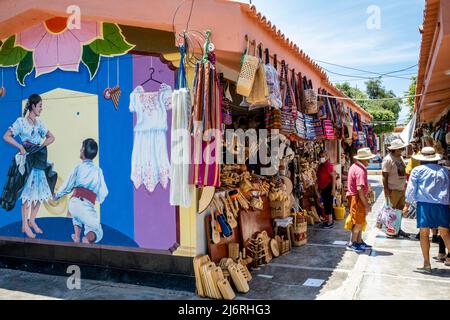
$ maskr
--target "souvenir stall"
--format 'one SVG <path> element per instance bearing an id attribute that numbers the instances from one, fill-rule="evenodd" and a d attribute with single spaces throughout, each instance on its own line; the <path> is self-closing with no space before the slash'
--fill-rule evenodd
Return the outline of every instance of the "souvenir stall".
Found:
<path id="1" fill-rule="evenodd" d="M 444 111 L 440 117 L 433 122 L 423 123 L 420 127 L 415 130 L 414 134 L 414 138 L 419 138 L 422 142 L 422 146 L 431 146 L 435 148 L 437 153 L 442 154 L 444 157 L 442 164 L 447 167 L 450 167 L 450 111 Z"/>
<path id="2" fill-rule="evenodd" d="M 307 76 L 290 69 L 284 60 L 279 61 L 276 54 L 270 56 L 269 49 L 247 40 L 247 47 L 243 55 L 240 73 L 237 79 L 227 79 L 220 71 L 220 65 L 214 68 L 215 56 L 213 52 L 205 53 L 203 61 L 197 64 L 193 90 L 193 106 L 191 115 L 193 143 L 200 150 L 205 150 L 205 128 L 215 128 L 215 135 L 208 135 L 207 143 L 215 144 L 214 159 L 221 157 L 223 163 L 214 162 L 208 166 L 192 165 L 193 184 L 202 189 L 198 212 L 206 212 L 204 223 L 208 255 L 198 256 L 194 259 L 197 293 L 211 298 L 234 298 L 232 283 L 238 292 L 245 293 L 250 289 L 247 282 L 251 280 L 250 270 L 271 262 L 274 258 L 287 253 L 295 246 L 304 246 L 307 242 L 307 226 L 323 222 L 321 201 L 317 191 L 317 179 L 318 155 L 320 150 L 327 149 L 333 159 L 339 158 L 341 144 L 345 140 L 353 145 L 368 145 L 366 134 L 369 128 L 361 123 L 359 114 L 353 112 L 324 89 L 314 89 L 311 81 Z M 342 196 L 337 195 L 335 205 L 339 220 L 343 218 Z M 206 52 L 211 46 L 209 33 L 204 47 Z M 340 182 L 337 191 L 344 191 Z"/>

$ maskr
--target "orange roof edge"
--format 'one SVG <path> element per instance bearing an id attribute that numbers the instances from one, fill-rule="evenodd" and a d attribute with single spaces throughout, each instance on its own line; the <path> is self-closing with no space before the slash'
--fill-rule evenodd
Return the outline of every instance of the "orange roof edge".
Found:
<path id="1" fill-rule="evenodd" d="M 301 60 L 315 71 L 320 77 L 322 81 L 322 85 L 325 86 L 328 91 L 332 91 L 332 94 L 344 98 L 349 98 L 344 93 L 337 88 L 334 84 L 330 82 L 327 74 L 319 64 L 317 63 L 302 50 L 293 42 L 265 16 L 261 12 L 257 11 L 256 6 L 243 3 L 240 3 L 241 9 L 265 27 L 266 31 L 270 33 L 272 37 L 282 42 Z M 353 100 L 344 100 L 351 105 L 353 110 L 360 113 L 370 121 L 374 118 L 369 113 Z"/>
<path id="2" fill-rule="evenodd" d="M 433 41 L 430 40 L 434 35 L 437 25 L 438 18 L 440 0 L 426 0 L 425 7 L 423 14 L 423 29 L 421 45 L 420 51 L 419 66 L 417 78 L 416 89 L 416 94 L 421 94 L 423 90 L 426 73 L 428 64 L 432 50 Z M 418 106 L 422 96 L 417 96 L 415 99 L 414 112 L 417 112 Z M 427 41 L 423 40 L 427 39 Z"/>

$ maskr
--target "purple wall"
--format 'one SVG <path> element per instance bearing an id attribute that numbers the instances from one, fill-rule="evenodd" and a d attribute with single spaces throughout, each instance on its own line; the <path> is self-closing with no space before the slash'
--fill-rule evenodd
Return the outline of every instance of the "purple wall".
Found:
<path id="1" fill-rule="evenodd" d="M 142 248 L 159 249 L 166 250 L 173 246 L 176 242 L 176 207 L 170 206 L 169 199 L 170 181 L 166 190 L 159 184 L 153 193 L 148 192 L 146 188 L 142 185 L 138 190 L 134 189 L 134 225 L 135 235 L 134 239 Z M 174 89 L 174 72 L 157 57 L 133 55 L 133 89 L 148 79 L 150 74 L 149 69 L 152 65 L 156 69 L 153 78 L 170 85 Z M 143 86 L 146 92 L 159 90 L 159 84 L 150 80 Z M 168 111 L 167 116 L 168 122 L 167 141 L 170 160 L 170 153 L 171 111 Z"/>

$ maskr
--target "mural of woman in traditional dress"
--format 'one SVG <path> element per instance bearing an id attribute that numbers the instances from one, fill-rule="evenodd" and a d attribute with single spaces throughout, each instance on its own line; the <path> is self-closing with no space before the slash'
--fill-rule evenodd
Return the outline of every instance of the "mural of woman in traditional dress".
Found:
<path id="1" fill-rule="evenodd" d="M 26 234 L 29 238 L 35 238 L 37 234 L 42 234 L 43 232 L 36 222 L 36 217 L 41 204 L 52 199 L 57 177 L 52 171 L 52 167 L 47 161 L 47 147 L 55 141 L 55 137 L 53 135 L 39 118 L 43 110 L 42 98 L 38 94 L 33 94 L 29 97 L 22 117 L 20 117 L 9 127 L 4 135 L 4 140 L 11 145 L 17 148 L 19 152 L 14 158 L 9 171 L 7 181 L 3 191 L 1 204 L 4 209 L 8 211 L 12 210 L 20 194 L 22 201 L 22 232 Z M 15 139 L 20 138 L 21 144 Z"/>

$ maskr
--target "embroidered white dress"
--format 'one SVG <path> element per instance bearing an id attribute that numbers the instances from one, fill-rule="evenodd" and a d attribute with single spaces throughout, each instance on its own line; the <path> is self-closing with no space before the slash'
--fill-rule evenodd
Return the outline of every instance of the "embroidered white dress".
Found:
<path id="1" fill-rule="evenodd" d="M 146 92 L 142 86 L 136 87 L 130 95 L 130 112 L 136 113 L 137 120 L 134 130 L 135 134 L 132 156 L 131 178 L 137 190 L 143 184 L 149 192 L 153 192 L 159 182 L 165 190 L 166 189 L 170 178 L 170 165 L 167 147 L 167 110 L 171 109 L 172 93 L 172 89 L 167 84 L 162 84 L 158 92 Z"/>

